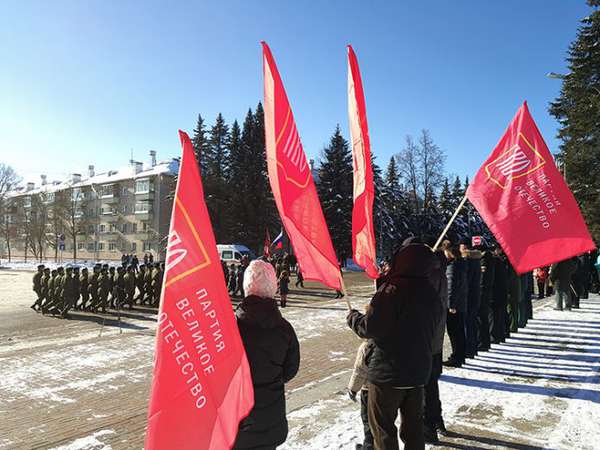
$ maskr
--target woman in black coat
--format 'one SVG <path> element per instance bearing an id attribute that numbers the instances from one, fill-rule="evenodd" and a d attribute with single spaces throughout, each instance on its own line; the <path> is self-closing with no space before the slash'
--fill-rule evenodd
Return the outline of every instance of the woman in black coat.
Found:
<path id="1" fill-rule="evenodd" d="M 251 370 L 254 389 L 254 406 L 248 417 L 240 423 L 238 434 L 233 448 L 263 450 L 274 449 L 285 442 L 288 433 L 284 389 L 284 384 L 291 380 L 297 373 L 300 359 L 299 344 L 294 330 L 290 323 L 283 318 L 274 299 L 277 288 L 277 280 L 272 265 L 263 261 L 257 260 L 251 263 L 244 273 L 244 290 L 247 295 L 236 310 L 237 321 Z"/>

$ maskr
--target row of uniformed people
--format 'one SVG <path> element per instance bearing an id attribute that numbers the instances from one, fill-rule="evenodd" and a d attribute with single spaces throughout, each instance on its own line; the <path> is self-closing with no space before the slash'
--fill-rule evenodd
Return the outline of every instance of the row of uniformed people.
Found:
<path id="1" fill-rule="evenodd" d="M 100 311 L 105 312 L 108 307 L 118 308 L 127 304 L 131 310 L 136 303 L 157 307 L 159 303 L 164 271 L 164 263 L 154 263 L 140 266 L 139 271 L 135 273 L 134 266 L 127 266 L 111 267 L 107 264 L 97 264 L 93 267 L 91 276 L 87 268 L 71 267 L 59 267 L 55 270 L 51 270 L 43 265 L 39 265 L 36 273 L 33 278 L 33 291 L 37 294 L 37 299 L 30 307 L 37 311 L 66 317 L 71 309 L 82 310 L 96 312 Z"/>

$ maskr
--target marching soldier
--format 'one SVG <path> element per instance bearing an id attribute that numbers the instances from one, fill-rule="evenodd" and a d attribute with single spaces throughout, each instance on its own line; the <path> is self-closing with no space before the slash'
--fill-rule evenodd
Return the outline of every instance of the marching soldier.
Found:
<path id="1" fill-rule="evenodd" d="M 73 267 L 67 267 L 66 272 L 63 278 L 63 302 L 62 307 L 60 311 L 62 318 L 67 318 L 69 310 L 74 306 L 76 295 L 76 285 L 75 280 L 73 276 Z"/>
<path id="2" fill-rule="evenodd" d="M 51 307 L 54 305 L 55 299 L 55 285 L 57 274 L 57 270 L 51 270 L 51 275 L 48 283 L 48 287 L 47 300 L 43 306 L 42 311 L 44 314 L 49 312 Z"/>
<path id="3" fill-rule="evenodd" d="M 116 278 L 115 267 L 111 266 L 108 270 L 109 289 L 109 293 L 112 297 L 107 301 L 110 306 L 114 308 L 116 305 L 117 300 L 116 283 Z"/>
<path id="4" fill-rule="evenodd" d="M 79 278 L 80 291 L 82 300 L 80 307 L 81 310 L 85 310 L 88 305 L 87 304 L 89 300 L 89 286 L 88 269 L 84 267 L 81 271 L 81 274 Z"/>
<path id="5" fill-rule="evenodd" d="M 94 312 L 97 312 L 98 306 L 100 306 L 102 310 L 102 313 L 106 313 L 106 309 L 108 301 L 108 295 L 110 291 L 111 283 L 109 278 L 110 276 L 106 267 L 103 266 L 100 273 L 98 280 L 98 287 L 99 305 L 94 305 Z"/>
<path id="6" fill-rule="evenodd" d="M 44 274 L 41 281 L 42 302 L 39 309 L 44 312 L 45 307 L 49 301 L 49 290 L 50 272 L 50 268 L 44 268 Z"/>
<path id="7" fill-rule="evenodd" d="M 120 266 L 121 267 L 117 267 L 117 273 L 114 279 L 113 303 L 113 307 L 120 308 L 124 304 L 126 296 L 125 293 L 125 283 L 124 279 L 125 271 L 124 267 Z"/>
<path id="8" fill-rule="evenodd" d="M 54 306 L 55 312 L 52 314 L 62 312 L 64 301 L 64 289 L 65 273 L 64 269 L 61 265 L 57 270 L 57 277 L 55 281 L 55 286 L 54 295 L 55 297 L 54 302 Z"/>
<path id="9" fill-rule="evenodd" d="M 73 270 L 73 275 L 74 295 L 73 302 L 71 306 L 75 309 L 79 309 L 78 304 L 79 299 L 81 295 L 80 282 L 80 270 L 77 266 Z"/>
<path id="10" fill-rule="evenodd" d="M 127 270 L 124 276 L 124 285 L 126 298 L 124 302 L 129 305 L 129 309 L 133 309 L 136 285 L 136 279 L 133 265 L 127 266 Z"/>
<path id="11" fill-rule="evenodd" d="M 30 307 L 35 311 L 41 308 L 42 300 L 43 296 L 42 295 L 42 287 L 41 282 L 45 266 L 43 265 L 38 265 L 37 271 L 33 277 L 33 290 L 36 294 L 37 298 L 35 302 Z"/>
<path id="12" fill-rule="evenodd" d="M 163 275 L 162 268 L 160 263 L 156 263 L 155 268 L 152 272 L 152 295 L 153 297 L 152 306 L 156 307 L 159 305 L 162 285 L 162 281 Z"/>
<path id="13" fill-rule="evenodd" d="M 153 303 L 154 299 L 153 300 L 152 280 L 153 266 L 147 263 L 146 268 L 146 272 L 144 280 L 144 288 L 146 296 L 145 300 L 142 301 L 142 303 L 146 303 L 150 305 Z"/>
<path id="14" fill-rule="evenodd" d="M 91 277 L 89 279 L 89 285 L 88 290 L 91 298 L 91 302 L 89 306 L 89 309 L 97 308 L 99 303 L 98 288 L 99 288 L 98 279 L 100 274 L 101 266 L 100 264 L 96 264 L 93 268 L 93 272 Z"/>
<path id="15" fill-rule="evenodd" d="M 142 305 L 145 294 L 145 286 L 146 266 L 142 264 L 139 268 L 139 272 L 136 275 L 135 279 L 135 283 L 139 293 L 135 300 L 139 301 Z"/>

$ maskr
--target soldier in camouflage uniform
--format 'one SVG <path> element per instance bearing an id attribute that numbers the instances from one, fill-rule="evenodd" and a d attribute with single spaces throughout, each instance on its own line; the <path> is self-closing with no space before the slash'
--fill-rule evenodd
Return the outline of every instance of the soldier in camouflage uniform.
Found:
<path id="1" fill-rule="evenodd" d="M 126 297 L 124 303 L 127 303 L 129 305 L 129 309 L 133 309 L 136 285 L 136 279 L 133 265 L 127 266 L 127 270 L 124 276 L 124 286 Z"/>
<path id="2" fill-rule="evenodd" d="M 79 299 L 81 295 L 80 282 L 80 270 L 77 266 L 73 270 L 74 295 L 73 302 L 71 306 L 75 309 L 79 309 L 78 304 Z"/>
<path id="3" fill-rule="evenodd" d="M 109 287 L 109 291 L 110 297 L 107 301 L 107 305 L 111 307 L 116 307 L 117 298 L 116 285 L 116 278 L 115 267 L 111 266 L 108 271 Z"/>
<path id="4" fill-rule="evenodd" d="M 50 272 L 50 268 L 44 268 L 44 274 L 41 281 L 41 285 L 42 301 L 40 305 L 40 310 L 44 313 L 45 306 L 49 301 L 49 290 Z"/>
<path id="5" fill-rule="evenodd" d="M 49 312 L 50 309 L 54 303 L 55 299 L 55 283 L 57 275 L 57 270 L 51 270 L 51 275 L 48 283 L 48 287 L 47 300 L 43 306 L 42 311 L 44 314 Z"/>
<path id="6" fill-rule="evenodd" d="M 144 281 L 144 288 L 146 296 L 142 303 L 153 304 L 152 278 L 153 268 L 151 264 L 146 264 L 146 271 Z"/>
<path id="7" fill-rule="evenodd" d="M 30 307 L 35 311 L 39 310 L 41 307 L 43 297 L 42 294 L 42 286 L 41 282 L 45 266 L 43 265 L 38 265 L 37 270 L 33 277 L 33 290 L 38 298 L 36 300 Z"/>
<path id="8" fill-rule="evenodd" d="M 64 301 L 64 287 L 65 273 L 64 269 L 61 265 L 57 270 L 57 276 L 55 281 L 54 298 L 54 302 L 53 304 L 54 308 L 54 312 L 51 313 L 53 314 L 62 312 Z"/>
<path id="9" fill-rule="evenodd" d="M 157 307 L 159 306 L 162 285 L 163 275 L 162 267 L 160 263 L 156 263 L 155 268 L 152 272 L 152 291 L 153 297 L 152 306 Z"/>
<path id="10" fill-rule="evenodd" d="M 98 290 L 99 304 L 94 306 L 94 312 L 97 312 L 98 307 L 101 307 L 103 313 L 105 313 L 108 302 L 108 293 L 109 295 L 111 285 L 110 276 L 107 269 L 103 266 L 100 273 L 98 280 Z"/>
<path id="11" fill-rule="evenodd" d="M 62 308 L 60 309 L 61 317 L 66 318 L 70 309 L 74 306 L 76 295 L 76 286 L 78 282 L 76 284 L 73 274 L 73 267 L 67 267 L 66 272 L 63 278 L 63 299 Z"/>
<path id="12" fill-rule="evenodd" d="M 113 303 L 113 307 L 119 308 L 123 306 L 126 298 L 125 287 L 125 283 L 124 279 L 125 271 L 124 267 L 120 266 L 117 269 L 117 273 L 114 278 Z"/>
<path id="13" fill-rule="evenodd" d="M 98 279 L 100 274 L 101 266 L 100 264 L 96 264 L 93 269 L 92 275 L 89 279 L 89 284 L 88 291 L 91 298 L 91 302 L 87 309 L 91 310 L 98 307 L 99 303 L 99 297 L 98 292 L 99 286 Z"/>
<path id="14" fill-rule="evenodd" d="M 87 308 L 89 299 L 89 286 L 88 269 L 84 267 L 81 271 L 81 274 L 79 278 L 80 290 L 82 300 L 79 309 L 84 310 Z"/>
<path id="15" fill-rule="evenodd" d="M 137 272 L 135 279 L 135 283 L 139 293 L 135 300 L 139 301 L 139 304 L 143 304 L 145 293 L 145 286 L 146 266 L 142 264 L 139 268 L 139 272 Z"/>

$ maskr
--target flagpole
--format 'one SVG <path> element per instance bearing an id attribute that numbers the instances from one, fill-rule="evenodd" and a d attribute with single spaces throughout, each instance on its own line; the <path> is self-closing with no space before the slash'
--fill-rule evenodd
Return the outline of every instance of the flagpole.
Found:
<path id="1" fill-rule="evenodd" d="M 454 213 L 446 226 L 436 242 L 432 250 L 435 252 L 440 244 L 443 238 L 446 234 L 449 229 L 459 213 L 463 207 L 467 199 L 467 195 L 466 192 Z"/>
<path id="2" fill-rule="evenodd" d="M 344 298 L 347 305 L 349 311 L 352 310 L 352 307 L 350 302 L 348 298 L 347 299 L 347 294 L 345 284 L 343 277 L 340 271 L 340 277 L 342 292 L 344 294 Z"/>

